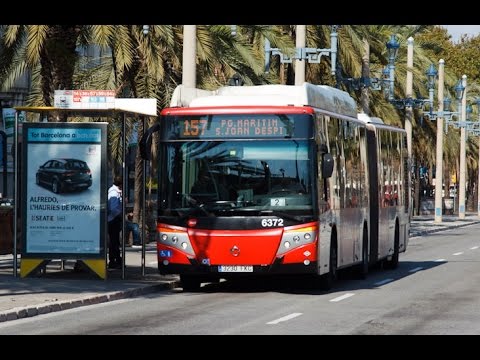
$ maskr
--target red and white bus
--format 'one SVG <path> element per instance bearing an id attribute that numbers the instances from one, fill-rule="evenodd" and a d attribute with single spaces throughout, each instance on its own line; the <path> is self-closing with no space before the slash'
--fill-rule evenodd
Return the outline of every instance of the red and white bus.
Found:
<path id="1" fill-rule="evenodd" d="M 407 249 L 409 228 L 409 174 L 405 130 L 385 125 L 380 119 L 358 114 L 355 102 L 346 92 L 330 87 L 306 83 L 301 86 L 277 85 L 226 87 L 211 91 L 178 87 L 174 93 L 170 107 L 163 109 L 156 125 L 147 131 L 141 142 L 141 152 L 145 158 L 149 158 L 152 134 L 158 131 L 158 210 L 157 233 L 158 267 L 161 274 L 179 274 L 185 291 L 196 290 L 202 283 L 243 276 L 257 276 L 273 274 L 307 275 L 320 280 L 324 288 L 330 288 L 337 277 L 337 270 L 354 266 L 361 278 L 366 275 L 371 265 L 381 261 L 388 267 L 397 267 L 399 254 Z"/>

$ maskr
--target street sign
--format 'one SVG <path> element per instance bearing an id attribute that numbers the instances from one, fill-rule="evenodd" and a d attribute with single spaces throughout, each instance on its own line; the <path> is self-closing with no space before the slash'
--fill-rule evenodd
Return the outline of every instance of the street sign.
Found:
<path id="1" fill-rule="evenodd" d="M 115 106 L 115 90 L 55 90 L 54 97 L 54 106 L 58 108 L 67 109 L 113 109 Z"/>

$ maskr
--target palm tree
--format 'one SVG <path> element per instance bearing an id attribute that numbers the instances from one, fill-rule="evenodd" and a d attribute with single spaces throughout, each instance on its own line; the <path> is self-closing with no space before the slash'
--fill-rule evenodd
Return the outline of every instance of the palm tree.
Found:
<path id="1" fill-rule="evenodd" d="M 55 89 L 72 89 L 72 81 L 77 55 L 76 50 L 78 41 L 82 35 L 83 27 L 79 25 L 3 25 L 0 31 L 3 35 L 0 52 L 0 81 L 4 90 L 12 87 L 16 79 L 28 70 L 34 71 L 41 90 L 41 105 L 52 106 L 53 93 Z"/>

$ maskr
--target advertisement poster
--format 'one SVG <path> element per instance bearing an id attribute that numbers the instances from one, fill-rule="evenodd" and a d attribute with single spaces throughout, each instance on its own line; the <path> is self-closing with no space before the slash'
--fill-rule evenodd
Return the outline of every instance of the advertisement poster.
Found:
<path id="1" fill-rule="evenodd" d="M 0 129 L 0 130 L 4 130 L 7 136 L 8 137 L 12 137 L 14 136 L 15 126 L 15 118 L 16 110 L 12 108 L 3 108 L 2 111 L 3 125 L 3 129 Z M 23 112 L 25 111 L 19 112 L 18 118 L 18 122 L 22 122 L 25 121 L 25 112 Z"/>
<path id="2" fill-rule="evenodd" d="M 103 234 L 105 230 L 106 176 L 106 123 L 24 123 L 23 140 L 26 147 L 23 156 L 24 178 L 22 199 L 24 219 L 24 254 L 41 256 L 42 254 L 75 255 L 94 257 L 104 254 Z"/>

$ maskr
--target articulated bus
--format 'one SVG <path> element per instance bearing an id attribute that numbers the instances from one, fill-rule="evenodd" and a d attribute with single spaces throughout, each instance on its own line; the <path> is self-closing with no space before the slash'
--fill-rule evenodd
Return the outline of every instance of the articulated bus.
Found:
<path id="1" fill-rule="evenodd" d="M 402 129 L 385 125 L 380 119 L 357 113 L 355 101 L 346 92 L 326 86 L 306 83 L 300 86 L 275 85 L 224 87 L 214 91 L 178 87 L 173 94 L 170 107 L 162 110 L 157 123 L 141 139 L 140 150 L 144 159 L 150 159 L 152 134 L 158 131 L 158 205 L 157 236 L 158 266 L 160 274 L 179 274 L 184 291 L 197 291 L 202 283 L 247 276 L 278 275 L 306 275 L 328 290 L 336 279 L 338 270 L 350 267 L 363 279 L 373 265 L 380 262 L 386 267 L 397 267 L 400 252 L 406 251 L 409 231 L 409 162 L 406 146 L 406 132 Z"/>

